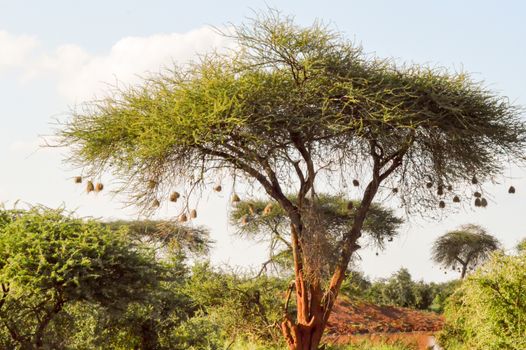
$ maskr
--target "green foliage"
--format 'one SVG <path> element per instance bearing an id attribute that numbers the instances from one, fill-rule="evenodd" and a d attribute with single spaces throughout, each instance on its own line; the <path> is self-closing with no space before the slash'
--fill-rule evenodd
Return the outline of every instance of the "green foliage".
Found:
<path id="1" fill-rule="evenodd" d="M 461 287 L 449 300 L 445 311 L 446 321 L 445 327 L 439 338 L 439 342 L 446 349 L 469 350 L 479 350 L 504 349 L 517 350 L 526 348 L 526 295 L 524 291 L 526 287 L 526 255 L 508 256 L 501 253 L 492 255 L 491 259 L 465 280 Z"/>
<path id="2" fill-rule="evenodd" d="M 526 148 L 526 127 L 516 107 L 464 74 L 415 65 L 399 65 L 364 54 L 361 49 L 318 23 L 304 29 L 273 11 L 234 29 L 233 39 L 237 45 L 236 54 L 213 54 L 183 68 L 178 67 L 145 80 L 140 86 L 131 87 L 77 109 L 58 133 L 62 146 L 71 147 L 71 162 L 83 168 L 90 177 L 107 172 L 122 180 L 122 191 L 128 194 L 133 203 L 148 209 L 154 207 L 177 187 L 189 194 L 227 174 L 251 183 L 256 182 L 286 211 L 297 232 L 295 255 L 302 264 L 297 281 L 322 281 L 328 260 L 340 255 L 335 275 L 338 280 L 329 287 L 337 289 L 361 233 L 361 224 L 377 191 L 396 189 L 401 202 L 408 210 L 437 208 L 437 195 L 424 186 L 426 181 L 461 189 L 475 174 L 481 182 L 500 174 L 510 161 L 523 162 Z M 343 238 L 334 252 L 331 237 L 310 224 L 317 219 L 315 210 L 310 218 L 303 216 L 307 195 L 317 193 L 316 180 L 325 176 L 331 184 L 348 182 L 351 172 L 367 179 L 355 230 Z M 291 202 L 285 194 L 294 192 L 297 196 L 297 202 Z M 324 299 L 307 295 L 312 301 Z M 324 297 L 338 290 L 327 290 Z"/>
<path id="3" fill-rule="evenodd" d="M 457 281 L 442 283 L 426 283 L 422 281 L 413 281 L 407 269 L 402 268 L 389 278 L 379 280 L 372 282 L 360 272 L 354 271 L 349 272 L 347 277 L 342 284 L 341 292 L 348 297 L 358 299 L 363 299 L 378 305 L 389 305 L 401 307 L 407 307 L 422 310 L 427 310 L 442 313 L 445 301 L 453 292 L 459 283 Z"/>
<path id="4" fill-rule="evenodd" d="M 15 211 L 3 210 L 0 215 L 3 219 L 0 228 L 0 279 L 3 289 L 3 295 L 0 307 L 2 341 L 30 348 L 44 346 L 60 348 L 62 340 L 53 336 L 48 330 L 56 317 L 62 315 L 66 307 L 77 302 L 91 303 L 116 313 L 122 310 L 132 301 L 142 301 L 144 290 L 155 288 L 158 284 L 156 277 L 162 273 L 161 267 L 155 264 L 152 252 L 130 243 L 124 230 L 113 231 L 91 220 L 86 221 L 68 216 L 61 210 L 56 210 L 36 207 L 26 211 Z M 11 339 L 5 338 L 8 333 Z"/>
<path id="5" fill-rule="evenodd" d="M 365 298 L 365 297 L 372 285 L 368 278 L 365 277 L 363 273 L 359 271 L 352 270 L 348 272 L 346 277 L 343 282 L 340 290 L 342 294 L 347 296 L 350 298 L 357 298 L 355 299 Z"/>
<path id="6" fill-rule="evenodd" d="M 256 277 L 251 277 L 233 273 L 227 273 L 214 269 L 208 264 L 197 264 L 192 271 L 192 276 L 187 287 L 187 292 L 192 298 L 196 306 L 207 316 L 211 323 L 221 328 L 221 335 L 226 343 L 234 341 L 247 341 L 265 344 L 280 344 L 281 335 L 277 325 L 281 318 L 283 311 L 283 294 L 287 287 L 287 281 L 277 278 L 264 275 Z"/>
<path id="7" fill-rule="evenodd" d="M 240 234 L 255 238 L 274 235 L 289 242 L 290 228 L 290 220 L 285 212 L 276 201 L 253 200 L 239 202 L 230 214 L 231 222 L 239 227 Z M 335 240 L 340 239 L 342 235 L 350 230 L 355 220 L 356 210 L 349 209 L 349 202 L 352 202 L 353 208 L 357 208 L 361 205 L 359 201 L 351 201 L 342 195 L 318 194 L 314 202 L 307 204 L 314 206 L 317 213 L 322 220 L 320 224 L 332 231 Z M 384 246 L 386 240 L 394 238 L 403 220 L 395 215 L 393 210 L 384 207 L 379 204 L 373 204 L 368 213 L 362 229 L 363 233 L 370 238 L 373 243 L 380 247 Z M 267 213 L 263 213 L 265 208 L 269 203 L 272 209 Z M 239 222 L 244 216 L 248 219 L 246 224 Z M 293 202 L 297 200 L 294 195 L 288 198 Z"/>
<path id="8" fill-rule="evenodd" d="M 434 288 L 433 287 L 434 293 L 434 297 L 430 306 L 429 305 L 429 310 L 433 311 L 437 313 L 443 313 L 449 298 L 460 286 L 463 282 L 460 280 L 455 280 L 451 281 L 437 284 L 431 284 Z"/>
<path id="9" fill-rule="evenodd" d="M 524 239 L 523 239 L 517 244 L 516 248 L 520 255 L 526 253 L 526 238 Z"/>
<path id="10" fill-rule="evenodd" d="M 202 227 L 194 227 L 184 226 L 170 221 L 152 220 L 137 220 L 133 221 L 119 220 L 117 221 L 107 222 L 106 225 L 115 230 L 124 228 L 128 230 L 128 234 L 131 239 L 139 240 L 149 244 L 156 248 L 167 248 L 170 254 L 181 254 L 181 253 L 197 255 L 205 255 L 208 253 L 210 246 L 213 242 L 209 238 L 209 231 Z"/>
<path id="11" fill-rule="evenodd" d="M 378 156 L 385 165 L 397 157 L 403 161 L 392 180 L 405 205 L 436 208 L 436 195 L 422 186 L 429 177 L 438 184 L 467 183 L 475 173 L 481 181 L 497 175 L 509 159 L 520 161 L 525 152 L 526 130 L 518 109 L 463 73 L 451 73 L 444 70 L 414 65 L 399 65 L 364 54 L 360 48 L 318 23 L 308 27 L 299 27 L 290 19 L 271 11 L 244 25 L 235 28 L 232 37 L 238 47 L 237 54 L 210 55 L 191 65 L 171 70 L 145 80 L 140 86 L 128 88 L 76 110 L 58 133 L 64 146 L 71 146 L 72 162 L 83 167 L 92 175 L 107 171 L 124 180 L 123 190 L 142 206 L 149 207 L 152 200 L 161 196 L 175 184 L 195 189 L 195 183 L 210 181 L 225 170 L 240 169 L 239 174 L 260 182 L 270 194 L 272 171 L 282 186 L 298 184 L 295 166 L 301 150 L 308 150 L 307 159 L 312 161 L 315 170 L 336 175 L 335 169 L 356 169 L 361 173 L 372 158 Z M 344 171 L 341 178 L 348 179 L 348 173 Z"/>
<path id="12" fill-rule="evenodd" d="M 265 267 L 271 264 L 280 272 L 292 271 L 292 257 L 290 235 L 290 221 L 286 213 L 276 201 L 255 200 L 245 200 L 237 204 L 230 213 L 230 222 L 238 227 L 238 235 L 256 240 L 269 241 L 270 258 Z M 355 209 L 349 209 L 349 203 L 352 203 L 352 208 L 356 208 L 360 206 L 360 201 L 351 201 L 341 195 L 318 194 L 313 203 L 309 202 L 307 211 L 313 207 L 316 213 L 317 225 L 320 231 L 325 231 L 327 240 L 323 253 L 330 270 L 332 270 L 338 258 L 338 247 L 342 240 L 349 232 L 355 220 L 356 213 Z M 395 215 L 393 210 L 384 207 L 377 203 L 373 203 L 366 217 L 363 227 L 364 243 L 373 245 L 381 249 L 385 248 L 386 242 L 391 241 L 397 236 L 399 227 L 404 221 Z M 290 200 L 294 202 L 298 199 L 294 196 L 289 196 Z M 270 209 L 267 213 L 265 208 Z"/>

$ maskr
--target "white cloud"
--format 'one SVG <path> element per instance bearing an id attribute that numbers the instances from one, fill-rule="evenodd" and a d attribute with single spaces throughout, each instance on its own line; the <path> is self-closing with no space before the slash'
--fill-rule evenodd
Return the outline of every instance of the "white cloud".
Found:
<path id="1" fill-rule="evenodd" d="M 44 54 L 31 68 L 26 71 L 26 78 L 33 78 L 43 73 L 50 73 L 58 77 L 58 91 L 70 101 L 75 102 L 80 102 L 91 99 L 108 89 L 108 84 L 113 85 L 117 83 L 132 84 L 140 81 L 140 76 L 158 72 L 163 68 L 171 67 L 173 63 L 184 64 L 196 58 L 197 54 L 202 54 L 214 50 L 232 46 L 231 41 L 208 27 L 204 27 L 185 33 L 158 34 L 145 37 L 127 37 L 120 40 L 113 45 L 108 53 L 99 55 L 92 55 L 82 48 L 76 45 L 65 45 L 58 48 L 51 54 Z"/>
<path id="2" fill-rule="evenodd" d="M 4 71 L 11 68 L 23 66 L 28 59 L 33 50 L 38 46 L 38 42 L 36 38 L 32 36 L 22 35 L 14 35 L 4 31 L 0 31 L 0 72 Z"/>

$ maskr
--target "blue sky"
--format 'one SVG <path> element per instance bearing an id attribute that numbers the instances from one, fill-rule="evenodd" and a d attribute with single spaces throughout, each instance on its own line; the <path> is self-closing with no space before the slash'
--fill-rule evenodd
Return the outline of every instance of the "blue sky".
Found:
<path id="1" fill-rule="evenodd" d="M 64 205 L 82 215 L 101 217 L 130 217 L 135 213 L 130 209 L 123 209 L 119 199 L 106 194 L 96 198 L 87 196 L 69 180 L 76 172 L 60 162 L 65 150 L 40 150 L 38 136 L 51 134 L 53 118 L 66 119 L 69 108 L 104 91 L 104 82 L 113 83 L 117 80 L 131 83 L 138 82 L 136 75 L 157 70 L 172 61 L 185 62 L 192 58 L 195 52 L 225 46 L 229 43 L 207 29 L 207 25 L 221 26 L 241 22 L 255 10 L 272 7 L 294 16 L 299 24 L 307 25 L 320 18 L 354 41 L 362 44 L 367 52 L 404 61 L 431 64 L 474 73 L 474 77 L 519 104 L 526 106 L 526 44 L 525 4 L 521 1 L 186 1 L 0 1 L 0 165 L 0 202 L 11 204 L 16 200 L 53 206 Z M 447 278 L 429 261 L 428 254 L 431 242 L 438 235 L 461 224 L 471 222 L 481 223 L 494 233 L 510 248 L 526 233 L 521 189 L 526 187 L 524 172 L 515 169 L 505 173 L 517 179 L 501 179 L 502 185 L 487 187 L 493 195 L 486 211 L 465 211 L 438 222 L 414 220 L 402 230 L 402 236 L 377 258 L 372 250 L 363 252 L 362 269 L 374 276 L 386 276 L 401 266 L 407 266 L 415 277 L 436 280 Z M 207 196 L 199 202 L 201 212 L 210 214 L 197 221 L 210 227 L 217 246 L 212 255 L 214 262 L 257 266 L 265 257 L 264 249 L 254 243 L 237 240 L 232 235 L 233 229 L 226 221 L 226 196 Z M 504 190 L 511 182 L 519 189 L 516 196 L 508 196 Z M 170 210 L 165 208 L 159 215 L 170 217 Z"/>

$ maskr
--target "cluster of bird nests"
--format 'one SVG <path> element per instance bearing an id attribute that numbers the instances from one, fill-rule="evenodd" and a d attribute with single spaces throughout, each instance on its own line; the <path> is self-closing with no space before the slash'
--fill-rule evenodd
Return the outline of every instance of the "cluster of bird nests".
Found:
<path id="1" fill-rule="evenodd" d="M 95 183 L 91 180 L 86 181 L 86 192 L 89 193 L 93 192 L 97 193 L 103 191 L 104 186 L 101 182 Z M 475 207 L 487 207 L 488 203 L 487 199 L 483 197 L 479 191 L 475 191 L 473 195 L 475 199 L 474 202 Z M 197 209 L 191 209 L 188 214 L 184 213 L 178 216 L 178 222 L 182 223 L 187 222 L 189 218 L 193 219 L 197 218 Z M 452 192 L 454 188 L 450 185 L 437 184 L 437 195 L 441 196 L 445 195 L 445 191 Z M 250 215 L 248 214 L 241 217 L 240 222 L 243 224 L 247 224 L 256 213 L 253 206 L 249 203 L 249 209 Z M 177 202 L 181 195 L 176 191 L 171 193 L 169 198 L 170 202 Z M 270 202 L 263 210 L 262 215 L 265 216 L 271 213 L 273 205 Z M 231 197 L 231 203 L 235 205 L 241 201 L 240 197 L 235 192 Z M 157 186 L 157 182 L 150 180 L 148 183 L 148 188 L 152 189 Z M 80 176 L 76 176 L 73 181 L 77 184 L 81 184 L 84 179 Z M 152 201 L 152 207 L 156 208 L 160 206 L 160 202 L 157 198 Z M 222 192 L 222 186 L 218 184 L 213 187 L 214 192 Z M 452 202 L 456 203 L 460 203 L 461 200 L 459 196 L 455 194 L 452 199 Z M 429 189 L 433 189 L 434 184 L 431 180 L 424 185 Z M 514 186 L 509 186 L 508 193 L 513 194 L 517 191 Z M 446 204 L 444 200 L 439 200 L 439 208 L 445 208 Z M 471 180 L 472 185 L 478 184 L 478 179 L 474 175 Z M 358 187 L 361 183 L 356 179 L 352 180 L 353 186 Z M 349 200 L 347 207 L 348 211 L 353 209 L 353 203 Z M 398 188 L 393 188 L 392 191 L 394 194 L 398 193 Z"/>

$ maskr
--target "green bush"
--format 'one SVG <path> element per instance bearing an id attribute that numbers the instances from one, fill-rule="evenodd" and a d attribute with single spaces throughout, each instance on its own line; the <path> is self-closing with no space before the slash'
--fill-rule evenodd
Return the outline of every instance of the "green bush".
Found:
<path id="1" fill-rule="evenodd" d="M 1 286 L 0 301 L 0 348 L 48 348 L 59 349 L 67 347 L 67 336 L 70 332 L 72 318 L 68 316 L 68 308 L 78 303 L 89 303 L 113 313 L 126 308 L 130 302 L 143 302 L 147 290 L 156 289 L 160 282 L 158 277 L 164 269 L 154 261 L 153 252 L 130 242 L 127 238 L 125 230 L 113 231 L 92 220 L 86 221 L 69 216 L 61 210 L 53 210 L 41 207 L 36 207 L 29 210 L 0 210 L 0 282 Z"/>
<path id="2" fill-rule="evenodd" d="M 526 348 L 526 255 L 510 256 L 499 253 L 494 255 L 488 262 L 469 277 L 453 295 L 448 302 L 445 310 L 446 324 L 444 329 L 439 336 L 439 341 L 445 349 L 466 350 L 495 350 L 499 349 L 522 350 Z"/>
<path id="3" fill-rule="evenodd" d="M 263 275 L 256 278 L 233 272 L 228 273 L 211 267 L 208 263 L 194 265 L 191 278 L 187 286 L 187 294 L 191 296 L 195 304 L 207 317 L 210 322 L 218 326 L 222 334 L 225 343 L 240 342 L 260 343 L 267 346 L 271 344 L 283 345 L 278 325 L 282 318 L 284 298 L 284 293 L 287 289 L 287 280 Z"/>
<path id="4" fill-rule="evenodd" d="M 355 299 L 364 299 L 374 304 L 381 305 L 387 305 L 433 311 L 439 313 L 443 312 L 444 304 L 448 296 L 451 295 L 460 282 L 456 281 L 441 283 L 426 283 L 422 281 L 413 281 L 410 274 L 407 269 L 402 268 L 390 277 L 371 282 L 359 272 L 354 271 L 350 273 L 342 285 L 342 294 Z"/>

